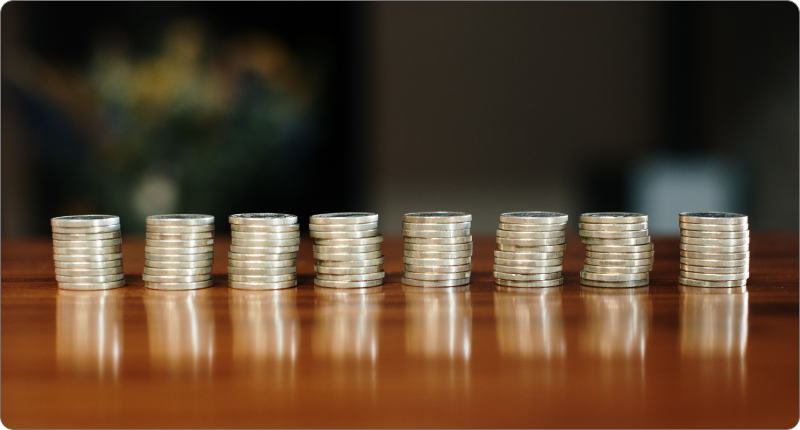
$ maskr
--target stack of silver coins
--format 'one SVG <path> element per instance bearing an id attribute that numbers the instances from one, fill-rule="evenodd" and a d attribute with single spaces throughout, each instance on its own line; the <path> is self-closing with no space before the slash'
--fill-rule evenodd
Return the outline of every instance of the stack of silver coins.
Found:
<path id="1" fill-rule="evenodd" d="M 422 287 L 449 287 L 469 284 L 472 266 L 471 259 L 473 248 L 471 232 L 471 215 L 461 212 L 420 212 L 405 214 L 402 232 L 404 238 L 404 269 L 401 282 L 406 285 Z"/>
<path id="2" fill-rule="evenodd" d="M 748 217 L 740 214 L 717 212 L 703 212 L 699 213 L 680 213 L 679 218 L 681 235 L 680 252 L 680 270 L 679 283 L 687 286 L 706 287 L 738 287 L 745 286 L 749 277 L 749 240 Z"/>
<path id="3" fill-rule="evenodd" d="M 155 215 L 146 217 L 146 232 L 145 265 L 142 277 L 146 288 L 165 290 L 187 290 L 212 287 L 211 272 L 213 263 L 214 217 L 209 215 L 179 214 Z"/>
<path id="4" fill-rule="evenodd" d="M 315 215 L 310 217 L 310 234 L 315 240 L 313 247 L 314 257 L 318 260 L 314 267 L 316 274 L 314 281 L 316 286 L 332 288 L 364 288 L 382 285 L 385 274 L 382 268 L 385 258 L 382 254 L 381 245 L 384 237 L 378 233 L 378 215 L 374 213 L 360 212 L 346 212 Z"/>
<path id="5" fill-rule="evenodd" d="M 502 214 L 497 232 L 494 269 L 495 284 L 511 287 L 549 287 L 563 284 L 562 270 L 563 254 L 565 247 L 565 232 L 568 215 L 563 213 L 535 212 L 511 212 Z"/>
<path id="6" fill-rule="evenodd" d="M 108 215 L 77 215 L 51 218 L 55 272 L 59 288 L 77 290 L 101 290 L 121 287 L 125 285 L 122 262 L 120 226 L 119 217 Z"/>
<path id="7" fill-rule="evenodd" d="M 295 287 L 297 283 L 296 266 L 296 254 L 299 249 L 300 237 L 298 219 L 295 215 L 272 213 L 246 213 L 229 216 L 232 239 L 228 260 L 229 286 L 237 289 L 260 290 L 269 290 Z"/>
<path id="8" fill-rule="evenodd" d="M 619 287 L 623 288 L 649 285 L 649 273 L 652 269 L 654 250 L 649 235 L 647 214 L 601 212 L 583 214 L 580 218 L 579 231 L 586 250 L 586 256 L 583 269 L 580 273 L 581 284 L 598 287 Z"/>

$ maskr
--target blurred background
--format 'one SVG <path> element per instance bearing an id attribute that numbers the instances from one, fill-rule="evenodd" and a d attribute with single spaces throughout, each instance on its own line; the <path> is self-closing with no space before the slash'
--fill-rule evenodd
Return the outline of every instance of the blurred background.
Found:
<path id="1" fill-rule="evenodd" d="M 501 212 L 527 210 L 568 212 L 575 230 L 579 213 L 593 211 L 635 211 L 649 214 L 652 234 L 678 234 L 679 211 L 720 210 L 746 213 L 752 230 L 798 230 L 800 199 L 798 77 L 798 9 L 791 2 L 555 3 L 527 2 L 497 3 L 188 3 L 55 3 L 11 2 L 2 7 L 1 230 L 3 237 L 50 234 L 50 217 L 86 213 L 119 214 L 124 234 L 143 233 L 146 215 L 177 212 L 215 214 L 219 232 L 229 231 L 226 215 L 243 212 L 286 212 L 301 216 L 338 211 L 373 211 L 380 214 L 383 233 L 399 233 L 404 212 L 453 209 L 472 213 L 474 233 L 494 232 Z"/>

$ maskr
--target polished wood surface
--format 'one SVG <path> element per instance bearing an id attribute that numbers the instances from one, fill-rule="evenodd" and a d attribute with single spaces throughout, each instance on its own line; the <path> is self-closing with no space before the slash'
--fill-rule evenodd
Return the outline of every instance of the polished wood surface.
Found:
<path id="1" fill-rule="evenodd" d="M 104 292 L 58 291 L 54 277 L 50 240 L 2 240 L 2 375 L 0 416 L 7 427 L 584 427 L 659 427 L 788 428 L 798 422 L 798 234 L 783 234 L 752 234 L 751 276 L 747 290 L 709 290 L 678 287 L 678 239 L 655 239 L 656 258 L 650 287 L 620 290 L 581 287 L 578 280 L 584 250 L 577 236 L 569 237 L 564 267 L 565 284 L 562 288 L 498 290 L 491 279 L 494 237 L 475 237 L 473 283 L 466 289 L 411 289 L 400 286 L 402 240 L 398 236 L 384 241 L 387 281 L 383 288 L 349 292 L 314 288 L 310 240 L 304 239 L 298 261 L 300 287 L 290 290 L 255 292 L 228 289 L 226 271 L 229 237 L 216 237 L 213 288 L 187 292 L 164 292 L 143 289 L 144 238 L 125 237 L 123 255 L 128 287 Z"/>

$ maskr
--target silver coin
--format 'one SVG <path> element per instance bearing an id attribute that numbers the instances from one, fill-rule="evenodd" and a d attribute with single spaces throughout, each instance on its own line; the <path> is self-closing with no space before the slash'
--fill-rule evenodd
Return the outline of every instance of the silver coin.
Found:
<path id="1" fill-rule="evenodd" d="M 418 251 L 404 250 L 404 256 L 413 258 L 430 259 L 440 259 L 461 258 L 470 257 L 472 254 L 472 250 L 463 251 L 447 252 L 430 252 Z"/>
<path id="2" fill-rule="evenodd" d="M 497 244 L 497 250 L 514 252 L 521 253 L 546 253 L 563 252 L 566 248 L 565 244 L 558 245 L 538 246 L 522 246 L 502 244 Z"/>
<path id="3" fill-rule="evenodd" d="M 117 245 L 117 246 L 98 247 L 90 248 L 73 248 L 53 247 L 53 253 L 60 255 L 97 255 L 102 254 L 106 255 L 114 253 L 121 253 L 121 246 Z"/>
<path id="4" fill-rule="evenodd" d="M 56 274 L 55 276 L 56 280 L 60 282 L 71 283 L 96 283 L 111 282 L 118 281 L 124 279 L 124 273 L 116 273 L 118 274 L 99 276 L 67 276 Z"/>
<path id="5" fill-rule="evenodd" d="M 317 264 L 319 266 L 334 267 L 364 267 L 382 265 L 385 261 L 385 256 L 381 256 L 378 258 L 362 260 L 348 260 L 334 261 L 328 260 L 318 261 Z"/>
<path id="6" fill-rule="evenodd" d="M 625 274 L 644 273 L 652 271 L 652 265 L 632 266 L 625 267 L 613 266 L 608 267 L 604 266 L 599 266 L 588 264 L 584 264 L 583 270 L 587 272 L 605 274 Z"/>
<path id="7" fill-rule="evenodd" d="M 233 252 L 229 251 L 228 256 L 229 260 L 250 261 L 266 261 L 289 260 L 296 260 L 296 252 L 276 253 L 264 253 L 250 254 Z"/>
<path id="8" fill-rule="evenodd" d="M 342 239 L 315 239 L 315 244 L 323 246 L 357 246 L 377 244 L 383 242 L 383 236 L 381 235 L 366 238 Z"/>
<path id="9" fill-rule="evenodd" d="M 437 212 L 421 212 L 409 213 L 404 215 L 404 222 L 411 223 L 451 223 L 470 222 L 472 219 L 472 215 L 461 212 L 435 211 Z"/>
<path id="10" fill-rule="evenodd" d="M 373 223 L 378 222 L 378 214 L 366 212 L 341 212 L 339 213 L 331 213 L 314 215 L 310 217 L 310 224 L 354 224 Z"/>
<path id="11" fill-rule="evenodd" d="M 340 267 L 322 266 L 318 264 L 315 264 L 314 269 L 316 273 L 325 274 L 347 275 L 354 274 L 365 274 L 376 273 L 382 271 L 382 266 L 378 265 L 374 266 L 354 267 Z"/>
<path id="12" fill-rule="evenodd" d="M 527 259 L 511 259 L 495 257 L 494 264 L 503 266 L 526 267 L 537 267 L 560 266 L 562 265 L 563 259 L 559 258 L 535 260 Z"/>
<path id="13" fill-rule="evenodd" d="M 145 266 L 143 272 L 145 274 L 157 276 L 193 276 L 210 274 L 212 269 L 211 266 L 193 268 L 162 268 Z"/>
<path id="14" fill-rule="evenodd" d="M 113 238 L 115 239 L 95 240 L 53 240 L 53 246 L 61 248 L 90 248 L 105 247 L 121 245 L 122 241 L 121 238 Z"/>
<path id="15" fill-rule="evenodd" d="M 356 231 L 329 232 L 315 231 L 310 231 L 310 236 L 314 238 L 325 239 L 345 239 L 364 238 L 373 237 L 379 234 L 376 228 L 372 230 Z"/>
<path id="16" fill-rule="evenodd" d="M 693 237 L 681 236 L 681 243 L 691 244 L 695 245 L 712 246 L 740 246 L 749 245 L 749 238 L 733 239 L 704 238 L 697 238 Z"/>
<path id="17" fill-rule="evenodd" d="M 365 260 L 374 259 L 378 258 L 382 256 L 382 251 L 378 250 L 378 251 L 365 252 L 361 253 L 346 253 L 334 254 L 320 253 L 314 252 L 313 254 L 315 259 L 322 260 L 345 261 L 354 260 Z"/>
<path id="18" fill-rule="evenodd" d="M 607 267 L 627 267 L 648 266 L 652 266 L 654 260 L 653 258 L 643 259 L 612 260 L 605 259 L 585 258 L 583 263 L 591 265 Z"/>
<path id="19" fill-rule="evenodd" d="M 690 279 L 679 277 L 678 280 L 680 284 L 698 287 L 704 287 L 711 288 L 715 287 L 724 288 L 737 287 L 741 287 L 746 286 L 747 280 L 721 281 L 709 281 Z"/>
<path id="20" fill-rule="evenodd" d="M 420 258 L 407 257 L 403 256 L 403 262 L 410 265 L 425 266 L 458 266 L 472 263 L 471 262 L 471 258 L 462 258 L 440 259 L 426 258 L 428 259 Z"/>
<path id="21" fill-rule="evenodd" d="M 114 259 L 116 260 L 100 261 L 54 261 L 55 268 L 83 270 L 96 269 L 104 269 L 116 267 L 122 267 L 122 259 Z"/>
<path id="22" fill-rule="evenodd" d="M 586 251 L 591 252 L 618 253 L 637 253 L 648 252 L 653 251 L 654 248 L 652 243 L 643 245 L 623 246 L 597 245 L 589 244 L 585 244 Z"/>
<path id="23" fill-rule="evenodd" d="M 470 278 L 457 279 L 453 280 L 429 281 L 412 279 L 401 277 L 401 282 L 402 284 L 420 287 L 449 287 L 465 285 L 469 284 Z"/>
<path id="24" fill-rule="evenodd" d="M 498 258 L 521 260 L 543 260 L 560 259 L 564 256 L 562 251 L 554 252 L 513 252 L 509 251 L 495 250 L 493 255 Z"/>
<path id="25" fill-rule="evenodd" d="M 202 240 L 213 239 L 216 234 L 212 231 L 207 232 L 175 234 L 147 232 L 145 237 L 146 239 L 159 240 L 178 241 L 187 240 Z"/>
<path id="26" fill-rule="evenodd" d="M 649 230 L 644 230 L 622 231 L 604 231 L 586 230 L 582 230 L 579 232 L 580 236 L 584 238 L 605 239 L 627 239 L 636 238 L 649 237 Z"/>
<path id="27" fill-rule="evenodd" d="M 231 224 L 230 227 L 232 232 L 268 233 L 282 233 L 299 232 L 299 224 L 283 225 L 247 225 Z"/>
<path id="28" fill-rule="evenodd" d="M 681 256 L 680 258 L 680 262 L 686 264 L 695 266 L 706 267 L 745 267 L 749 266 L 749 258 L 740 259 L 734 260 L 715 260 L 703 259 L 689 258 Z"/>
<path id="29" fill-rule="evenodd" d="M 229 269 L 234 267 L 237 268 L 249 268 L 253 269 L 258 268 L 273 268 L 296 267 L 297 260 L 295 259 L 265 261 L 239 260 L 229 259 L 228 263 Z"/>
<path id="30" fill-rule="evenodd" d="M 346 224 L 309 224 L 309 229 L 312 231 L 329 231 L 327 232 L 336 231 L 340 232 L 347 231 L 360 231 L 378 229 L 378 222 L 370 222 L 368 223 Z"/>
<path id="31" fill-rule="evenodd" d="M 213 252 L 209 252 L 197 254 L 157 254 L 146 252 L 145 257 L 146 261 L 195 261 L 208 260 L 213 259 Z"/>
<path id="32" fill-rule="evenodd" d="M 205 281 L 211 279 L 211 274 L 190 275 L 186 276 L 164 276 L 152 275 L 147 273 L 143 273 L 142 279 L 147 282 L 181 283 L 200 282 Z"/>
<path id="33" fill-rule="evenodd" d="M 546 239 L 559 238 L 563 239 L 565 236 L 565 230 L 539 232 L 535 231 L 531 232 L 527 231 L 514 231 L 496 230 L 496 237 L 516 239 Z"/>
<path id="34" fill-rule="evenodd" d="M 457 273 L 428 273 L 412 272 L 404 269 L 402 276 L 407 279 L 425 281 L 439 281 L 454 280 L 469 279 L 471 276 L 469 271 Z"/>
<path id="35" fill-rule="evenodd" d="M 246 282 L 228 281 L 229 288 L 247 290 L 273 290 L 291 288 L 297 286 L 297 279 L 293 280 L 278 282 Z"/>
<path id="36" fill-rule="evenodd" d="M 114 275 L 123 273 L 123 266 L 117 266 L 115 267 L 96 269 L 86 269 L 64 268 L 55 267 L 55 275 L 84 277 L 89 276 L 103 276 Z"/>
<path id="37" fill-rule="evenodd" d="M 107 233 L 120 232 L 120 224 L 112 224 L 112 225 L 92 227 L 62 227 L 52 226 L 52 233 L 65 234 L 98 234 Z"/>
<path id="38" fill-rule="evenodd" d="M 738 260 L 749 259 L 750 254 L 749 251 L 745 252 L 726 252 L 722 253 L 700 252 L 681 250 L 679 256 L 696 259 L 713 260 Z"/>
<path id="39" fill-rule="evenodd" d="M 501 244 L 507 245 L 524 246 L 540 246 L 559 245 L 565 243 L 565 238 L 563 237 L 540 239 L 516 239 L 512 238 L 496 237 L 496 243 Z"/>
<path id="40" fill-rule="evenodd" d="M 423 273 L 446 273 L 469 272 L 472 268 L 472 264 L 468 264 L 447 266 L 425 266 L 410 264 L 405 264 L 404 266 L 405 270 L 412 272 Z"/>
<path id="41" fill-rule="evenodd" d="M 281 282 L 293 280 L 296 280 L 297 276 L 296 273 L 291 273 L 276 275 L 250 275 L 230 274 L 229 272 L 229 281 L 240 282 Z"/>
<path id="42" fill-rule="evenodd" d="M 640 287 L 649 285 L 649 279 L 638 280 L 634 281 L 619 281 L 615 282 L 611 281 L 595 281 L 587 279 L 581 278 L 580 283 L 587 286 L 607 288 L 627 288 Z"/>
<path id="43" fill-rule="evenodd" d="M 146 260 L 146 267 L 165 269 L 184 269 L 212 267 L 213 265 L 213 259 L 206 259 L 208 260 L 190 261 L 164 261 Z"/>
<path id="44" fill-rule="evenodd" d="M 403 246 L 405 250 L 413 251 L 434 252 L 452 252 L 472 250 L 473 248 L 472 243 L 468 243 L 449 245 L 425 244 L 418 244 L 408 243 Z"/>
<path id="45" fill-rule="evenodd" d="M 383 284 L 383 279 L 372 280 L 368 281 L 336 281 L 319 279 L 315 278 L 313 283 L 318 286 L 330 288 L 364 288 L 377 286 Z"/>
<path id="46" fill-rule="evenodd" d="M 145 252 L 151 254 L 180 255 L 189 255 L 210 253 L 213 252 L 213 246 L 200 246 L 181 248 L 170 248 L 150 246 L 146 245 L 145 248 Z"/>
<path id="47" fill-rule="evenodd" d="M 299 245 L 289 246 L 272 246 L 258 247 L 248 246 L 230 245 L 230 252 L 238 253 L 243 254 L 281 254 L 297 252 L 299 249 Z"/>
<path id="48" fill-rule="evenodd" d="M 749 231 L 728 232 L 720 231 L 714 231 L 706 232 L 708 231 L 687 230 L 683 229 L 681 232 L 681 236 L 686 237 L 704 238 L 719 239 L 738 239 L 749 238 L 750 234 Z"/>
<path id="49" fill-rule="evenodd" d="M 463 229 L 459 230 L 402 230 L 402 235 L 405 237 L 434 238 L 446 238 L 464 236 L 470 236 L 471 234 L 470 229 Z"/>
<path id="50" fill-rule="evenodd" d="M 712 224 L 735 225 L 748 224 L 748 218 L 746 215 L 724 212 L 684 212 L 679 214 L 679 222 L 701 224 Z"/>
<path id="51" fill-rule="evenodd" d="M 242 213 L 242 214 L 229 215 L 229 223 L 239 225 L 255 225 L 259 226 L 270 225 L 290 225 L 299 223 L 296 215 L 276 213 Z"/>
<path id="52" fill-rule="evenodd" d="M 701 280 L 706 281 L 728 281 L 745 280 L 749 278 L 749 272 L 733 274 L 704 273 L 697 272 L 693 272 L 681 270 L 680 277 L 687 279 Z"/>
<path id="53" fill-rule="evenodd" d="M 648 222 L 641 222 L 643 223 L 619 224 L 588 223 L 579 223 L 579 230 L 584 231 L 604 231 L 608 232 L 613 231 L 619 232 L 624 231 L 633 231 L 648 230 Z"/>
<path id="54" fill-rule="evenodd" d="M 495 279 L 495 283 L 502 286 L 518 288 L 541 288 L 558 286 L 563 284 L 563 278 L 557 278 L 557 279 L 538 281 L 517 281 L 501 279 Z"/>
<path id="55" fill-rule="evenodd" d="M 182 234 L 193 234 L 197 233 L 210 232 L 215 230 L 215 224 L 208 225 L 187 226 L 155 225 L 146 225 L 146 232 L 151 233 Z"/>
<path id="56" fill-rule="evenodd" d="M 79 228 L 108 226 L 121 224 L 118 216 L 106 215 L 93 215 L 80 215 L 55 217 L 51 219 L 51 226 L 58 227 Z"/>
<path id="57" fill-rule="evenodd" d="M 368 281 L 382 279 L 385 277 L 385 271 L 381 270 L 381 271 L 372 273 L 362 274 L 338 274 L 316 273 L 316 279 L 322 280 L 341 281 Z"/>
<path id="58" fill-rule="evenodd" d="M 114 232 L 105 233 L 83 234 L 69 234 L 53 233 L 51 237 L 55 240 L 66 241 L 71 241 L 75 240 L 80 241 L 87 241 L 102 240 L 119 238 L 122 236 L 119 230 Z"/>
<path id="59" fill-rule="evenodd" d="M 621 281 L 633 281 L 649 279 L 649 272 L 628 274 L 608 274 L 588 272 L 584 270 L 580 270 L 580 277 L 584 279 L 596 281 L 623 282 Z"/>
<path id="60" fill-rule="evenodd" d="M 215 223 L 214 217 L 210 215 L 188 214 L 167 214 L 165 215 L 152 215 L 145 218 L 146 225 L 159 226 L 199 226 L 210 225 Z"/>
<path id="61" fill-rule="evenodd" d="M 443 244 L 441 245 L 450 244 L 468 243 L 472 242 L 472 235 L 467 235 L 469 236 L 464 236 L 448 238 L 431 238 L 405 237 L 404 240 L 405 243 L 427 244 Z"/>
<path id="62" fill-rule="evenodd" d="M 593 213 L 585 213 L 580 216 L 580 223 L 619 224 L 647 223 L 648 219 L 648 216 L 643 214 L 622 212 L 597 212 Z"/>
<path id="63" fill-rule="evenodd" d="M 121 252 L 115 252 L 117 253 L 101 254 L 78 255 L 70 254 L 53 254 L 54 261 L 69 262 L 102 262 L 107 261 L 118 260 L 122 258 Z"/>
<path id="64" fill-rule="evenodd" d="M 358 253 L 380 251 L 381 249 L 381 244 L 377 244 L 354 246 L 330 246 L 313 244 L 313 252 L 327 254 L 335 254 Z"/>
<path id="65" fill-rule="evenodd" d="M 231 234 L 232 239 L 249 240 L 299 240 L 301 232 L 297 231 L 281 233 L 261 232 L 246 232 L 232 231 Z"/>
<path id="66" fill-rule="evenodd" d="M 602 260 L 635 260 L 650 259 L 654 258 L 654 251 L 636 252 L 597 252 L 587 251 L 585 255 L 586 258 L 590 258 Z"/>
<path id="67" fill-rule="evenodd" d="M 58 286 L 60 289 L 89 291 L 92 290 L 105 290 L 118 288 L 122 287 L 126 285 L 125 279 L 117 281 L 96 283 L 72 283 L 58 282 Z"/>
<path id="68" fill-rule="evenodd" d="M 509 212 L 501 214 L 499 219 L 501 223 L 520 224 L 565 224 L 568 220 L 568 215 L 563 213 L 535 211 L 528 211 L 526 212 Z"/>
<path id="69" fill-rule="evenodd" d="M 701 231 L 712 232 L 737 232 L 746 231 L 750 228 L 748 224 L 733 224 L 729 225 L 721 224 L 702 224 L 686 223 L 680 222 L 679 226 L 681 230 Z"/>
<path id="70" fill-rule="evenodd" d="M 520 266 L 510 266 L 494 264 L 493 270 L 498 272 L 518 274 L 529 274 L 552 273 L 560 273 L 563 266 L 559 265 L 549 266 L 532 266 L 528 267 Z"/>
<path id="71" fill-rule="evenodd" d="M 684 251 L 706 253 L 741 253 L 749 251 L 749 245 L 735 246 L 713 246 L 691 245 L 683 243 L 679 243 L 679 249 Z"/>
<path id="72" fill-rule="evenodd" d="M 749 273 L 749 266 L 723 267 L 700 266 L 696 266 L 687 264 L 680 264 L 680 270 L 688 272 L 693 272 L 713 274 L 730 274 Z"/>
<path id="73" fill-rule="evenodd" d="M 560 224 L 522 224 L 504 223 L 500 222 L 499 225 L 499 229 L 505 231 L 519 231 L 536 232 L 559 231 L 564 231 L 566 228 L 566 223 Z"/>
<path id="74" fill-rule="evenodd" d="M 516 281 L 537 281 L 557 279 L 562 277 L 561 272 L 548 273 L 526 274 L 507 273 L 495 271 L 493 271 L 494 278 L 499 279 L 509 280 Z"/>
<path id="75" fill-rule="evenodd" d="M 459 230 L 470 229 L 471 225 L 471 222 L 447 223 L 414 223 L 402 222 L 402 229 L 411 230 L 425 230 L 430 231 L 445 230 Z"/>
<path id="76" fill-rule="evenodd" d="M 624 246 L 643 245 L 650 243 L 650 236 L 645 236 L 647 237 L 642 237 L 626 239 L 609 239 L 587 238 L 582 238 L 581 242 L 585 244 L 592 245 Z"/>
<path id="77" fill-rule="evenodd" d="M 297 246 L 301 243 L 299 238 L 292 239 L 274 240 L 262 239 L 264 240 L 253 240 L 237 238 L 232 238 L 231 244 L 235 246 L 250 247 L 280 247 Z"/>
<path id="78" fill-rule="evenodd" d="M 205 281 L 182 283 L 151 282 L 145 282 L 144 284 L 145 288 L 151 289 L 162 290 L 190 290 L 206 288 L 213 286 L 213 280 L 207 280 Z"/>
<path id="79" fill-rule="evenodd" d="M 146 239 L 146 245 L 150 247 L 163 248 L 196 248 L 200 247 L 213 246 L 214 242 L 214 238 L 210 239 L 186 240 L 168 240 Z"/>

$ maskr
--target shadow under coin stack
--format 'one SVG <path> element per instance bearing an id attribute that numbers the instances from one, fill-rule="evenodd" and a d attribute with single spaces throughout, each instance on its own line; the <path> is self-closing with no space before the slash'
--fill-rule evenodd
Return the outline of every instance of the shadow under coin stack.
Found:
<path id="1" fill-rule="evenodd" d="M 381 267 L 385 260 L 380 246 L 384 236 L 377 234 L 378 215 L 373 213 L 357 212 L 346 212 L 315 215 L 310 217 L 310 234 L 315 240 L 313 247 L 314 257 L 318 260 L 314 267 L 316 274 L 314 281 L 316 286 L 332 288 L 364 288 L 382 285 L 385 274 Z"/>
<path id="2" fill-rule="evenodd" d="M 568 215 L 563 213 L 541 212 L 510 212 L 501 215 L 496 240 L 498 244 L 495 252 L 494 275 L 496 284 L 511 287 L 549 287 L 563 284 L 562 270 L 563 254 L 565 247 L 565 231 Z"/>
<path id="3" fill-rule="evenodd" d="M 296 215 L 272 213 L 246 213 L 228 216 L 232 232 L 232 242 L 228 259 L 229 286 L 236 289 L 259 290 L 271 290 L 295 287 L 297 283 L 296 266 L 296 254 L 299 249 L 300 237 L 298 220 Z"/>
<path id="4" fill-rule="evenodd" d="M 680 213 L 679 218 L 681 235 L 680 252 L 680 270 L 679 283 L 687 286 L 704 287 L 721 287 L 725 288 L 745 286 L 749 277 L 749 240 L 748 217 L 740 214 L 715 212 L 703 212 L 701 213 Z"/>
<path id="5" fill-rule="evenodd" d="M 211 272 L 213 263 L 214 217 L 209 215 L 179 214 L 155 215 L 146 217 L 146 232 L 145 265 L 142 277 L 146 288 L 164 290 L 188 290 L 212 287 Z"/>
<path id="6" fill-rule="evenodd" d="M 107 215 L 79 215 L 52 218 L 53 247 L 56 278 L 59 288 L 74 290 L 100 290 L 117 288 L 125 285 L 121 253 L 120 217 Z"/>
<path id="7" fill-rule="evenodd" d="M 405 214 L 402 233 L 404 237 L 404 270 L 401 282 L 406 285 L 422 287 L 449 287 L 469 284 L 471 273 L 471 259 L 473 248 L 471 232 L 471 215 L 460 212 L 421 212 Z"/>
<path id="8" fill-rule="evenodd" d="M 583 269 L 580 273 L 580 284 L 597 287 L 625 288 L 649 285 L 649 273 L 652 269 L 654 250 L 649 235 L 647 214 L 601 212 L 583 214 L 580 218 L 579 231 L 586 250 L 586 256 Z"/>

